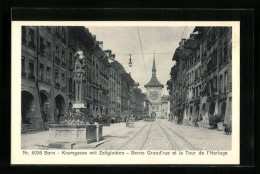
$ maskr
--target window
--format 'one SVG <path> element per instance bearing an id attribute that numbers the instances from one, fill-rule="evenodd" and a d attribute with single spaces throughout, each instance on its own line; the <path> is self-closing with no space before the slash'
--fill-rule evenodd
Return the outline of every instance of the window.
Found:
<path id="1" fill-rule="evenodd" d="M 39 70 L 40 72 L 39 73 L 41 78 L 45 77 L 44 76 L 44 64 L 41 64 L 40 62 L 40 66 Z"/>
<path id="2" fill-rule="evenodd" d="M 70 76 L 69 81 L 69 92 L 72 92 L 72 78 Z"/>
<path id="3" fill-rule="evenodd" d="M 55 59 L 59 59 L 59 47 L 60 46 L 56 45 L 55 50 Z"/>
<path id="4" fill-rule="evenodd" d="M 25 59 L 26 58 L 22 57 L 22 73 L 25 73 Z"/>
<path id="5" fill-rule="evenodd" d="M 228 44 L 226 40 L 224 43 L 223 56 L 223 61 L 225 62 L 227 59 L 227 50 Z"/>
<path id="6" fill-rule="evenodd" d="M 213 86 L 213 91 L 216 92 L 217 86 L 217 77 L 214 77 L 213 82 L 212 86 L 213 84 L 212 88 Z"/>
<path id="7" fill-rule="evenodd" d="M 231 41 L 228 45 L 228 54 L 230 55 L 228 55 L 231 60 L 232 58 L 232 43 Z"/>
<path id="8" fill-rule="evenodd" d="M 45 50 L 45 46 L 46 47 L 44 44 L 44 40 L 41 36 L 40 39 L 40 52 L 44 54 Z"/>
<path id="9" fill-rule="evenodd" d="M 24 26 L 22 26 L 22 42 L 25 43 L 26 43 L 26 27 Z"/>
<path id="10" fill-rule="evenodd" d="M 227 72 L 225 72 L 224 81 L 224 92 L 226 93 L 228 81 L 228 76 Z"/>
<path id="11" fill-rule="evenodd" d="M 51 68 L 47 66 L 46 71 L 46 77 L 49 78 L 51 74 L 50 69 Z"/>
<path id="12" fill-rule="evenodd" d="M 47 56 L 51 56 L 51 43 L 47 41 Z"/>
<path id="13" fill-rule="evenodd" d="M 62 48 L 62 59 L 65 64 L 66 62 L 66 57 L 65 52 Z"/>
<path id="14" fill-rule="evenodd" d="M 55 69 L 55 83 L 59 83 L 59 70 L 57 69 Z"/>
<path id="15" fill-rule="evenodd" d="M 198 69 L 196 69 L 195 72 L 195 80 L 198 80 Z"/>
<path id="16" fill-rule="evenodd" d="M 57 44 L 55 48 L 56 53 L 59 53 L 59 46 Z"/>
<path id="17" fill-rule="evenodd" d="M 59 27 L 56 27 L 56 34 L 59 34 Z"/>
<path id="18" fill-rule="evenodd" d="M 221 74 L 220 79 L 220 93 L 224 92 L 223 91 L 223 76 Z"/>
<path id="19" fill-rule="evenodd" d="M 72 67 L 73 61 L 73 55 L 71 51 L 70 53 L 69 56 L 70 54 L 69 61 L 69 66 Z"/>
<path id="20" fill-rule="evenodd" d="M 35 33 L 33 29 L 29 29 L 29 45 L 30 47 L 35 48 Z"/>
<path id="21" fill-rule="evenodd" d="M 34 61 L 30 60 L 29 63 L 29 77 L 34 77 Z"/>
<path id="22" fill-rule="evenodd" d="M 62 75 L 61 79 L 64 83 L 65 79 L 65 74 L 63 72 Z"/>
<path id="23" fill-rule="evenodd" d="M 62 27 L 62 38 L 65 38 L 65 29 L 66 28 Z"/>

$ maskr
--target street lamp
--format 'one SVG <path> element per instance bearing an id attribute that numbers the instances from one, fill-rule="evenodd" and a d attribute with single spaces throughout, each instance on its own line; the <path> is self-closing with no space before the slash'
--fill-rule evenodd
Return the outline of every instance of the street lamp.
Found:
<path id="1" fill-rule="evenodd" d="M 130 66 L 128 67 L 132 67 L 132 65 L 131 54 L 129 54 L 130 56 L 128 65 Z"/>

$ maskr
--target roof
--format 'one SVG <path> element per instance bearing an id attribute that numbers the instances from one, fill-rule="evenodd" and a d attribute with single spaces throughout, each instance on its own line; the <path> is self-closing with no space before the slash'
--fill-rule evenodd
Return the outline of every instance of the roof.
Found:
<path id="1" fill-rule="evenodd" d="M 204 29 L 207 27 L 205 27 L 198 26 L 194 28 L 193 32 L 200 31 L 206 30 Z"/>
<path id="2" fill-rule="evenodd" d="M 150 81 L 145 85 L 144 84 L 145 89 L 147 87 L 162 87 L 162 88 L 165 86 L 160 83 L 155 75 L 153 75 Z"/>
<path id="3" fill-rule="evenodd" d="M 184 46 L 184 48 L 193 49 L 197 48 L 199 45 L 199 40 L 197 39 L 191 38 L 187 40 Z"/>
<path id="4" fill-rule="evenodd" d="M 153 60 L 153 65 L 152 70 L 153 74 L 152 72 L 152 77 L 150 81 L 145 85 L 144 84 L 145 89 L 147 87 L 162 87 L 163 89 L 164 85 L 161 84 L 158 80 L 156 76 L 156 72 L 155 57 Z"/>
<path id="5" fill-rule="evenodd" d="M 111 61 L 111 64 L 114 68 L 116 70 L 120 70 L 124 69 L 122 65 L 118 62 L 117 61 L 113 61 L 112 63 Z"/>

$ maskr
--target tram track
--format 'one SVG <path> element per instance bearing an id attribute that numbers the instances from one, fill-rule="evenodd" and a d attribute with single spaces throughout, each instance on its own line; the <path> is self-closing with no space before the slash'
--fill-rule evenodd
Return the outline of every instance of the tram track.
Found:
<path id="1" fill-rule="evenodd" d="M 130 142 L 142 132 L 143 132 L 148 125 L 147 123 L 145 126 L 141 128 L 138 132 L 129 139 L 122 145 L 118 148 L 118 150 L 122 150 L 128 143 L 129 145 L 129 141 Z"/>
<path id="2" fill-rule="evenodd" d="M 144 149 L 147 145 L 149 142 L 150 138 L 149 138 L 151 133 L 151 129 L 154 123 L 152 123 L 151 125 L 150 123 L 149 131 L 144 141 L 140 147 L 139 151 L 140 150 L 144 150 Z"/>
<path id="3" fill-rule="evenodd" d="M 164 126 L 166 128 L 167 128 L 168 131 L 174 133 L 172 134 L 176 136 L 174 139 L 171 134 L 171 141 L 172 139 L 175 145 L 178 149 L 179 150 L 201 150 L 201 148 L 199 148 L 199 147 L 192 144 L 186 139 L 177 132 L 173 130 L 167 125 L 163 123 L 160 122 L 160 124 Z M 179 145 L 178 144 L 176 140 L 176 137 L 180 139 L 178 140 L 183 143 L 184 143 L 185 146 L 189 147 L 189 149 L 180 149 L 184 147 Z"/>
<path id="4" fill-rule="evenodd" d="M 171 149 L 168 150 L 175 150 L 179 149 L 179 146 L 177 144 L 172 138 L 169 134 L 163 127 L 159 121 L 157 121 L 157 123 L 164 134 L 169 145 L 170 145 Z"/>

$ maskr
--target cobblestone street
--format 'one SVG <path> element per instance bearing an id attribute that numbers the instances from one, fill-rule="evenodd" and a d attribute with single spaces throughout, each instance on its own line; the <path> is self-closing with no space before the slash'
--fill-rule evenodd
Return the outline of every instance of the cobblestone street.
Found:
<path id="1" fill-rule="evenodd" d="M 94 147 L 83 143 L 80 149 L 92 149 L 115 150 L 231 150 L 231 146 L 232 136 L 226 135 L 221 131 L 199 127 L 179 125 L 173 122 L 161 119 L 157 119 L 156 121 L 152 122 L 147 122 L 141 121 L 135 122 L 135 127 L 126 127 L 126 123 L 121 123 L 111 124 L 111 126 L 103 126 L 103 133 L 104 139 L 99 143 L 94 143 Z M 48 131 L 44 131 L 42 132 L 33 133 L 27 134 L 22 134 L 22 149 L 48 149 Z"/>

